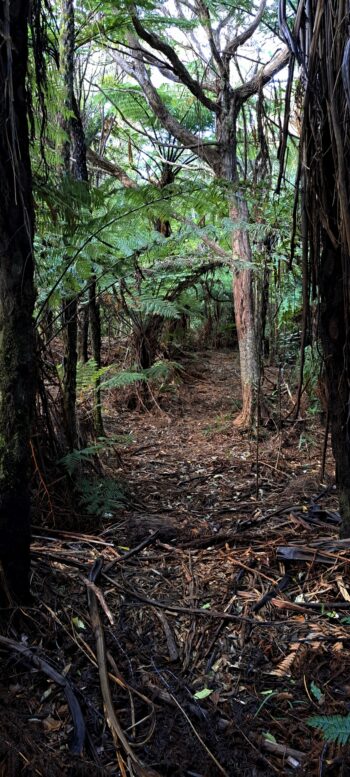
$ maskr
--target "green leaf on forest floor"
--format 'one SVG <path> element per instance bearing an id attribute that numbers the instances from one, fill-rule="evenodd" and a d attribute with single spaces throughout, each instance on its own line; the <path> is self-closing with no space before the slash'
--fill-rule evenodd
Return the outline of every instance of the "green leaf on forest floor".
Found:
<path id="1" fill-rule="evenodd" d="M 72 624 L 78 629 L 82 630 L 86 630 L 86 627 L 83 621 L 78 617 L 73 617 L 72 620 Z"/>
<path id="2" fill-rule="evenodd" d="M 269 732 L 262 732 L 262 737 L 263 735 L 264 739 L 272 743 L 276 744 L 277 742 L 276 737 L 275 739 L 274 735 Z"/>
<path id="3" fill-rule="evenodd" d="M 316 699 L 320 704 L 323 703 L 324 699 L 324 695 L 318 686 L 312 681 L 310 686 L 311 692 Z"/>
<path id="4" fill-rule="evenodd" d="M 213 693 L 213 689 L 210 689 L 206 687 L 207 688 L 201 689 L 203 690 L 197 691 L 194 695 L 194 699 L 201 700 L 205 699 Z"/>

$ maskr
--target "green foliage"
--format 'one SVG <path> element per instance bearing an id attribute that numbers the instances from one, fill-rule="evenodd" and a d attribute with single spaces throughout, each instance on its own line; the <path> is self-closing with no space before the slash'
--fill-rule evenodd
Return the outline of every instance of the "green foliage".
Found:
<path id="1" fill-rule="evenodd" d="M 108 389 L 119 389 L 146 380 L 145 371 L 128 371 L 119 371 L 114 375 L 110 378 L 102 383 L 101 389 L 105 390 Z"/>
<path id="2" fill-rule="evenodd" d="M 181 373 L 182 367 L 176 362 L 164 359 L 156 361 L 149 369 L 141 369 L 133 371 L 118 371 L 110 378 L 102 383 L 101 389 L 119 389 L 138 382 L 156 381 L 163 382 L 173 376 L 175 372 Z"/>
<path id="3" fill-rule="evenodd" d="M 80 449 L 75 449 L 61 458 L 58 463 L 63 465 L 69 475 L 71 476 L 82 466 L 88 463 L 97 455 L 108 448 L 114 448 L 115 445 L 120 444 L 126 444 L 132 442 L 131 436 L 127 435 L 114 435 L 110 438 L 99 438 L 97 442 L 87 447 Z"/>
<path id="4" fill-rule="evenodd" d="M 350 714 L 346 716 L 337 715 L 329 716 L 312 716 L 308 718 L 308 724 L 312 727 L 320 730 L 325 740 L 329 742 L 334 742 L 343 745 L 348 743 L 350 736 Z"/>
<path id="5" fill-rule="evenodd" d="M 162 317 L 169 319 L 179 319 L 180 313 L 177 305 L 165 299 L 158 297 L 152 297 L 144 294 L 135 299 L 134 298 L 132 307 L 136 310 L 140 310 L 144 313 Z"/>
<path id="6" fill-rule="evenodd" d="M 77 368 L 77 376 L 76 380 L 77 392 L 89 392 L 95 388 L 96 381 L 99 380 L 111 369 L 110 366 L 104 367 L 97 369 L 95 360 L 91 358 L 86 363 L 78 361 Z M 58 369 L 62 371 L 61 365 Z"/>
<path id="7" fill-rule="evenodd" d="M 109 478 L 87 477 L 81 477 L 77 479 L 76 486 L 79 494 L 81 507 L 90 515 L 102 516 L 109 515 L 119 508 L 125 506 L 126 497 L 121 484 L 114 480 Z"/>

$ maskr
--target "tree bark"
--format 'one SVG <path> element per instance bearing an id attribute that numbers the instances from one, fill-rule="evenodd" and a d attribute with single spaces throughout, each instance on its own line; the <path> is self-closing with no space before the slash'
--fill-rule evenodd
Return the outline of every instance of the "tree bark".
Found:
<path id="1" fill-rule="evenodd" d="M 97 301 L 96 294 L 96 277 L 93 275 L 89 289 L 89 314 L 92 350 L 92 356 L 95 361 L 97 371 L 101 366 L 101 328 L 100 307 Z M 97 378 L 95 383 L 94 398 L 94 409 L 93 407 L 95 433 L 98 438 L 104 436 L 104 431 L 101 404 L 101 393 L 100 378 Z"/>
<path id="2" fill-rule="evenodd" d="M 76 408 L 76 380 L 77 358 L 77 300 L 75 295 L 63 302 L 62 313 L 64 351 L 63 364 L 63 414 L 66 437 L 71 451 L 78 446 Z M 74 106 L 74 49 L 75 43 L 74 10 L 73 0 L 62 0 L 62 14 L 60 34 L 60 65 L 65 91 L 65 109 L 68 114 L 72 114 Z M 63 174 L 68 179 L 71 173 L 72 127 L 71 115 L 63 120 L 63 124 L 66 134 L 62 147 Z"/>
<path id="3" fill-rule="evenodd" d="M 229 194 L 229 217 L 240 225 L 232 232 L 233 272 L 233 294 L 235 318 L 238 342 L 242 393 L 242 410 L 233 422 L 236 427 L 248 428 L 252 425 L 256 411 L 256 402 L 259 377 L 259 367 L 257 341 L 254 320 L 253 278 L 251 249 L 248 232 L 244 226 L 249 220 L 247 203 L 241 191 L 237 190 L 238 176 L 237 153 L 237 122 L 241 104 L 236 98 L 229 82 L 229 67 L 227 67 L 226 77 L 223 81 L 222 89 L 219 98 L 221 107 L 220 118 L 217 122 L 217 133 L 218 146 L 221 150 L 222 156 L 221 177 L 232 185 L 232 190 Z M 237 262 L 246 265 L 242 268 L 234 269 Z"/>
<path id="4" fill-rule="evenodd" d="M 64 303 L 62 316 L 63 320 L 63 333 L 64 347 L 63 370 L 63 409 L 65 433 L 70 450 L 76 449 L 78 442 L 76 408 L 76 383 L 77 361 L 77 298 L 73 297 Z"/>
<path id="5" fill-rule="evenodd" d="M 304 265 L 304 283 L 316 279 L 319 292 L 321 337 L 324 351 L 329 420 L 332 433 L 332 444 L 336 467 L 336 479 L 343 522 L 341 532 L 344 537 L 350 537 L 350 220 L 349 203 L 350 181 L 350 139 L 348 122 L 350 103 L 350 48 L 348 31 L 349 15 L 345 0 L 330 0 L 326 3 L 310 0 L 299 4 L 299 38 L 288 42 L 301 66 L 307 65 L 301 134 L 301 147 L 306 206 L 303 218 L 308 222 L 303 241 Z M 282 30 L 288 38 L 284 8 L 281 4 Z"/>
<path id="6" fill-rule="evenodd" d="M 78 360 L 83 363 L 87 362 L 89 358 L 88 349 L 89 319 L 89 311 L 88 306 L 84 304 L 80 309 L 78 313 Z"/>
<path id="7" fill-rule="evenodd" d="M 259 367 L 254 316 L 253 283 L 253 273 L 250 266 L 252 261 L 251 250 L 248 233 L 243 227 L 233 233 L 233 260 L 244 262 L 247 266 L 234 272 L 233 281 L 233 287 L 234 309 L 239 351 L 242 394 L 242 410 L 233 422 L 236 427 L 248 428 L 252 425 L 257 408 L 256 403 L 259 378 Z M 248 219 L 248 210 L 245 200 L 238 195 L 235 199 L 235 204 L 231 206 L 231 218 L 239 221 Z"/>
<path id="8" fill-rule="evenodd" d="M 321 317 L 320 316 L 322 342 L 325 355 L 325 370 L 333 453 L 336 465 L 336 480 L 342 518 L 341 536 L 350 537 L 350 430 L 349 397 L 350 374 L 349 359 L 350 355 L 346 322 L 349 316 L 347 309 L 347 294 L 344 288 L 343 266 L 341 248 L 335 249 L 324 234 L 323 239 L 324 249 L 322 253 L 321 263 L 320 290 L 322 298 Z"/>
<path id="9" fill-rule="evenodd" d="M 0 51 L 0 560 L 2 568 L 0 599 L 5 600 L 4 592 L 10 592 L 19 602 L 29 601 L 30 533 L 30 492 L 29 488 L 30 438 L 35 395 L 34 340 L 33 310 L 35 297 L 33 279 L 34 264 L 32 247 L 34 222 L 27 117 L 27 101 L 26 82 L 28 55 L 27 29 L 30 3 L 26 0 L 6 1 L 0 4 L 0 24 L 2 40 Z"/>

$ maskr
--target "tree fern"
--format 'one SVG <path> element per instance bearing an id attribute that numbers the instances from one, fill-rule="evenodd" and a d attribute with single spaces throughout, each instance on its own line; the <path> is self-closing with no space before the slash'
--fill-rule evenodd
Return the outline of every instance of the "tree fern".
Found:
<path id="1" fill-rule="evenodd" d="M 80 497 L 80 503 L 89 515 L 103 516 L 113 512 L 117 509 L 125 505 L 126 497 L 119 482 L 109 478 L 105 478 L 102 480 L 97 477 L 89 478 L 83 477 L 78 479 L 77 486 Z"/>
<path id="2" fill-rule="evenodd" d="M 127 444 L 132 442 L 132 437 L 129 435 L 113 435 L 113 437 L 107 438 L 98 438 L 97 442 L 87 447 L 80 449 L 75 449 L 60 459 L 58 463 L 63 465 L 69 475 L 73 474 L 79 466 L 90 461 L 95 456 L 99 453 L 109 448 L 113 449 L 115 445 Z"/>
<path id="3" fill-rule="evenodd" d="M 320 730 L 324 738 L 325 739 L 330 742 L 335 742 L 341 745 L 344 745 L 348 743 L 350 736 L 350 713 L 346 716 L 337 715 L 329 716 L 310 716 L 307 721 L 309 725 Z"/>
<path id="4" fill-rule="evenodd" d="M 158 297 L 153 297 L 145 295 L 142 295 L 134 301 L 133 307 L 145 313 L 159 316 L 170 319 L 175 318 L 179 318 L 180 314 L 177 305 L 173 303 Z"/>

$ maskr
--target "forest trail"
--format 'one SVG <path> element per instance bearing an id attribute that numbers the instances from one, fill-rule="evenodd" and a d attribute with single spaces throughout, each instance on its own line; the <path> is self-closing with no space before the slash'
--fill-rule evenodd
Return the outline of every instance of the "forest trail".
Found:
<path id="1" fill-rule="evenodd" d="M 237 354 L 229 351 L 207 351 L 196 355 L 185 381 L 174 387 L 174 396 L 164 395 L 163 412 L 123 413 L 113 420 L 111 427 L 114 432 L 132 434 L 133 442 L 123 453 L 123 467 L 120 471 L 130 493 L 130 508 L 127 512 L 129 532 L 132 527 L 141 536 L 147 528 L 160 529 L 164 535 L 174 533 L 188 536 L 218 532 L 227 519 L 233 522 L 248 514 L 276 504 L 277 493 L 283 494 L 283 504 L 294 499 L 308 499 L 317 489 L 321 464 L 320 453 L 324 433 L 317 423 L 288 424 L 282 430 L 272 423 L 272 429 L 260 428 L 258 446 L 256 436 L 240 432 L 232 424 L 239 410 L 240 380 Z M 266 386 L 276 402 L 278 370 L 267 370 L 268 376 Z M 280 386 L 281 402 L 285 407 L 287 394 L 285 387 Z M 129 523 L 134 499 L 137 507 L 133 520 Z M 285 416 L 290 409 L 288 405 L 283 411 Z"/>
<path id="2" fill-rule="evenodd" d="M 235 410 L 233 397 L 239 393 L 235 355 L 227 352 L 206 352 L 200 355 L 201 377 L 189 376 L 183 384 L 176 387 L 176 396 L 165 400 L 166 411 L 130 417 L 130 428 L 125 426 L 125 416 L 123 431 L 131 431 L 135 441 L 126 455 L 128 485 L 138 501 L 150 512 L 147 520 L 152 524 L 152 513 L 162 514 L 163 528 L 172 527 L 177 531 L 218 530 L 217 519 L 227 499 L 231 502 L 234 491 L 235 470 L 237 466 L 235 459 L 239 457 L 239 463 L 251 454 L 249 442 L 244 442 L 241 435 L 234 431 L 232 424 Z M 140 523 L 142 527 L 145 517 L 144 513 Z"/>
<path id="3" fill-rule="evenodd" d="M 6 747 L 0 742 L 0 756 L 9 767 L 2 773 L 14 777 L 19 774 L 48 776 L 141 774 L 145 777 L 270 777 L 275 774 L 317 777 L 324 750 L 323 740 L 307 723 L 309 716 L 323 712 L 323 699 L 327 699 L 327 713 L 345 711 L 350 663 L 347 626 L 334 618 L 348 608 L 346 576 L 348 544 L 338 545 L 333 494 L 317 484 L 324 431 L 315 419 L 260 428 L 257 483 L 257 438 L 232 427 L 239 387 L 235 356 L 227 351 L 197 355 L 183 382 L 161 400 L 162 408 L 149 412 L 124 410 L 111 397 L 108 424 L 112 432 L 132 434 L 132 441 L 117 457 L 111 451 L 104 470 L 125 484 L 127 504 L 89 533 L 50 532 L 47 528 L 32 538 L 34 610 L 22 623 L 22 634 L 38 655 L 64 674 L 80 705 L 89 735 L 82 760 L 72 756 L 67 749 L 73 719 L 59 687 L 9 654 L 2 677 L 3 690 L 0 696 L 0 724 Z M 109 668 L 114 715 L 127 738 L 119 741 L 118 755 L 104 715 L 100 679 Z M 321 773 L 326 777 L 339 775 L 335 751 Z M 93 589 L 86 581 L 102 563 L 102 570 Z M 266 385 L 276 393 L 276 371 L 270 371 Z M 102 632 L 109 654 L 100 653 Z M 281 386 L 282 406 L 289 393 Z M 99 623 L 90 604 L 93 596 Z M 6 758 L 10 741 L 11 764 Z M 131 756 L 134 768 L 125 767 Z"/>

